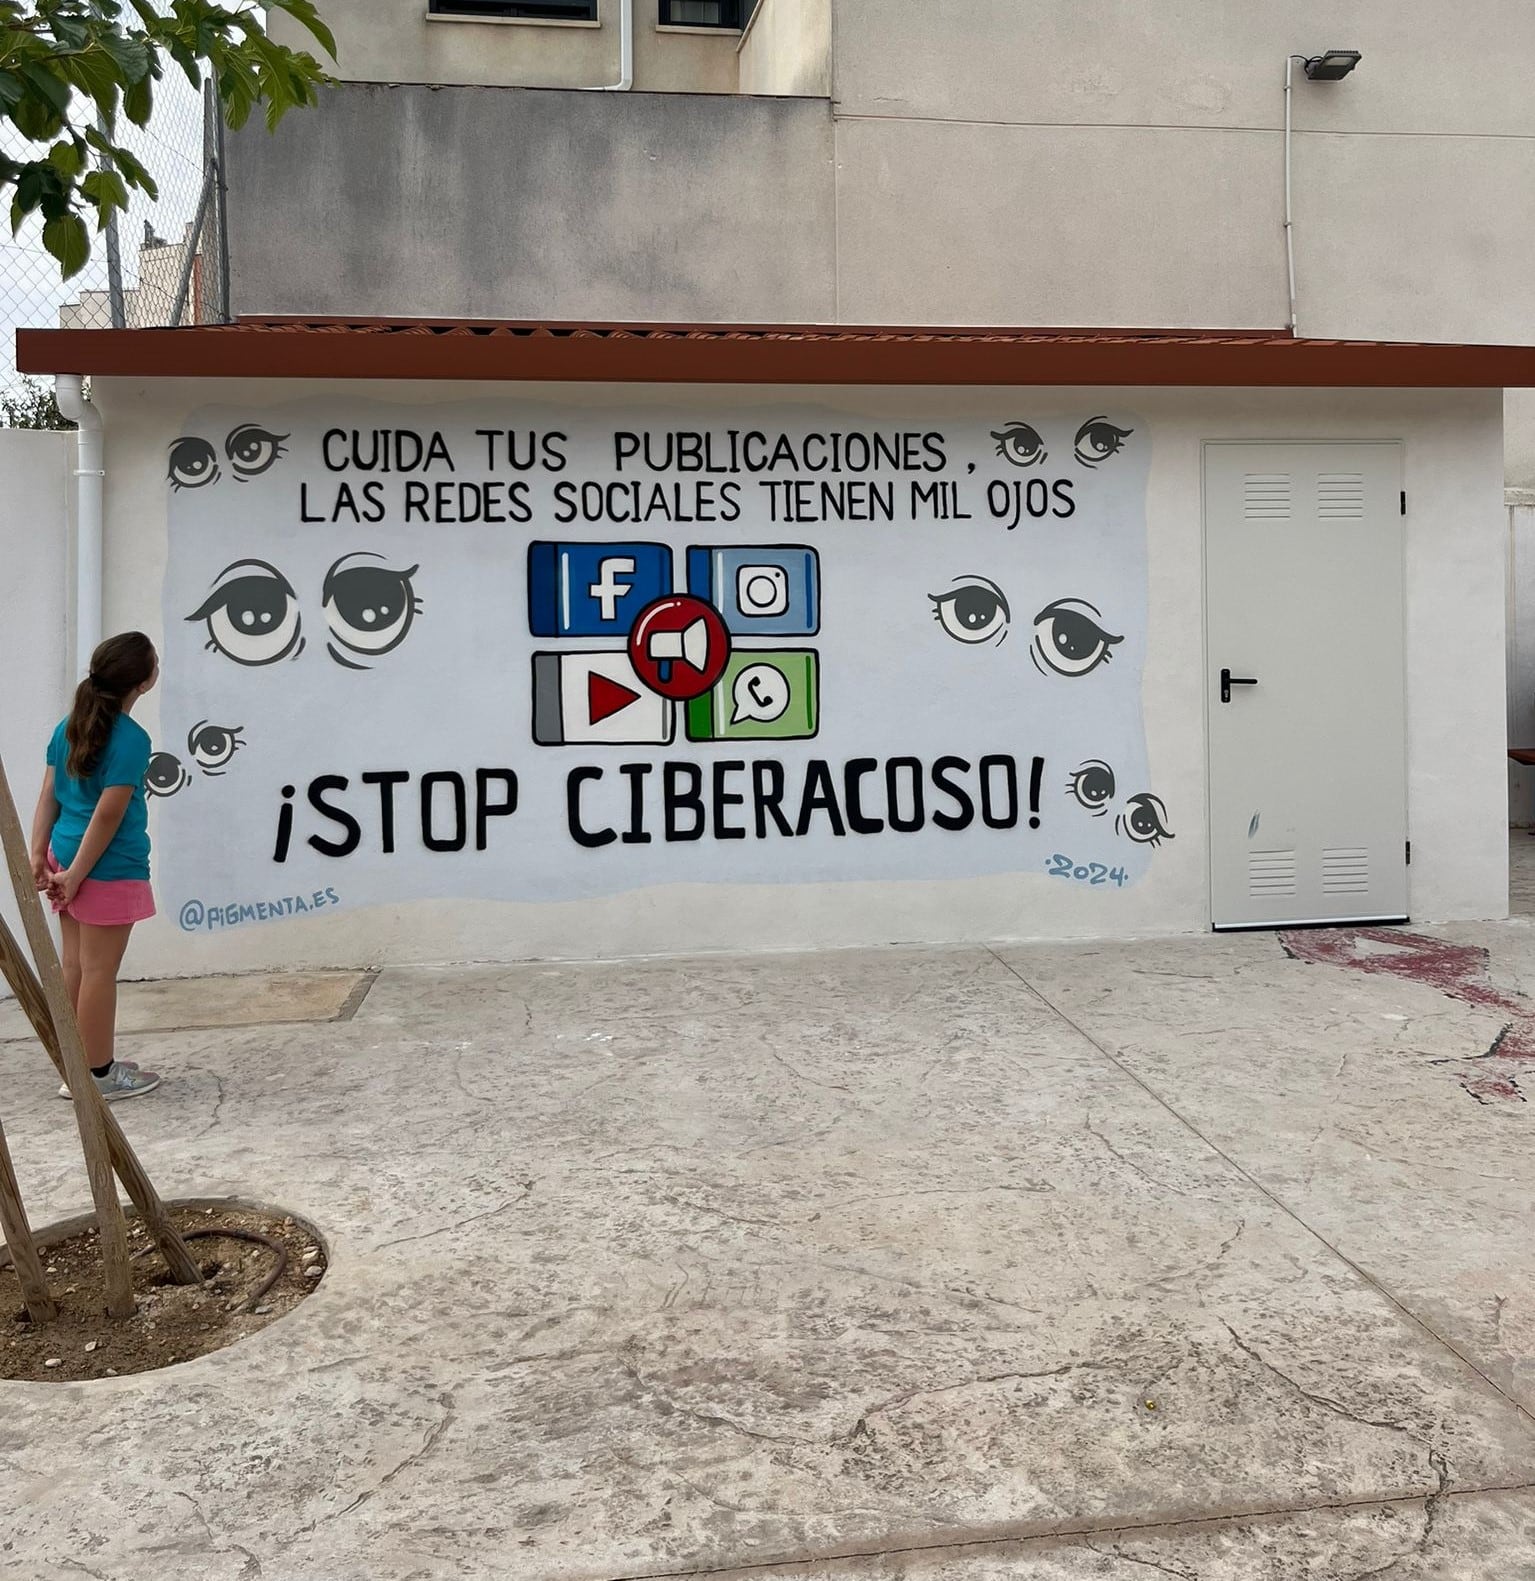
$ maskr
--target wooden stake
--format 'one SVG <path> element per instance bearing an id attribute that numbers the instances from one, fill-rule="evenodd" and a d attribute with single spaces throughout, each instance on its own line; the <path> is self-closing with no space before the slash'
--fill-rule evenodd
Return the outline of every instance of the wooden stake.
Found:
<path id="1" fill-rule="evenodd" d="M 48 1288 L 41 1261 L 30 1228 L 2 1128 L 0 1126 L 0 1223 L 30 1319 L 35 1323 L 52 1322 L 57 1316 L 57 1310 Z"/>
<path id="2" fill-rule="evenodd" d="M 105 1139 L 102 1106 L 88 1102 L 85 1089 L 97 1096 L 56 951 L 32 876 L 28 847 L 4 769 L 0 759 L 0 836 L 13 890 L 63 1060 L 65 1077 L 73 1097 L 77 1126 L 96 1212 L 108 1315 L 119 1318 L 129 1317 L 136 1311 L 124 1219 Z"/>
<path id="3" fill-rule="evenodd" d="M 99 1107 L 112 1166 L 151 1234 L 175 1282 L 191 1286 L 202 1282 L 200 1270 L 188 1251 L 167 1210 L 111 1110 L 91 1083 L 86 1090 L 87 1101 Z M 0 971 L 28 1017 L 37 1036 L 61 1078 L 65 1077 L 65 1068 L 41 986 L 5 922 L 0 917 Z"/>

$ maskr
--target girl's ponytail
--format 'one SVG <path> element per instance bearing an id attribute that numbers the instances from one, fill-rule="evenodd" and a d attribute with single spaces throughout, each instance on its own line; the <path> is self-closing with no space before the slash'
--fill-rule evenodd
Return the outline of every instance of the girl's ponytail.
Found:
<path id="1" fill-rule="evenodd" d="M 78 685 L 65 729 L 69 751 L 65 770 L 75 780 L 85 780 L 98 766 L 125 698 L 149 681 L 154 672 L 156 654 L 150 639 L 142 633 L 130 632 L 106 640 L 93 651 L 89 675 Z"/>

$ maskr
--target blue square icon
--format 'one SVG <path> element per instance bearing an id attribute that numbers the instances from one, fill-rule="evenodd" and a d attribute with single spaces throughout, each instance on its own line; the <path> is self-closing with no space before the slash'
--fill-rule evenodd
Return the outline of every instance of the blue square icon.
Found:
<path id="1" fill-rule="evenodd" d="M 672 592 L 672 553 L 669 546 L 656 543 L 567 543 L 536 541 L 529 546 L 528 571 L 529 630 L 537 637 L 626 637 L 636 617 L 649 603 Z"/>
<path id="2" fill-rule="evenodd" d="M 818 553 L 804 545 L 690 547 L 687 558 L 689 592 L 718 607 L 732 636 L 808 636 L 818 632 L 820 595 Z"/>

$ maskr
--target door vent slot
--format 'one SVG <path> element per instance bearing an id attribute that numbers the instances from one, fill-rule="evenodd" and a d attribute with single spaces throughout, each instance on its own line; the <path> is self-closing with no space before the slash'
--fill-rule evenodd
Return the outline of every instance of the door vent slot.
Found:
<path id="1" fill-rule="evenodd" d="M 1291 514 L 1292 479 L 1288 474 L 1246 474 L 1244 480 L 1244 517 L 1249 520 L 1287 519 Z"/>
<path id="2" fill-rule="evenodd" d="M 1295 894 L 1297 869 L 1295 850 L 1253 852 L 1249 854 L 1249 892 L 1253 899 Z"/>
<path id="3" fill-rule="evenodd" d="M 1322 519 L 1361 519 L 1364 514 L 1364 479 L 1362 474 L 1324 474 L 1317 476 L 1318 514 Z"/>
<path id="4" fill-rule="evenodd" d="M 1362 848 L 1334 848 L 1322 852 L 1322 889 L 1324 894 L 1366 894 L 1369 889 L 1369 852 Z"/>

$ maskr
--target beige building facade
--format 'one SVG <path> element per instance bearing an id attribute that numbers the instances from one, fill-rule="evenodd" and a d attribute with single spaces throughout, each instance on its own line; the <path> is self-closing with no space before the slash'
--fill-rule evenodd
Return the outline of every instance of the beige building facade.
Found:
<path id="1" fill-rule="evenodd" d="M 1312 82 L 1296 67 L 1291 147 L 1297 328 L 1305 336 L 1522 343 L 1535 337 L 1535 102 L 1525 89 L 1535 48 L 1535 10 L 1521 0 L 1469 0 L 1450 27 L 1432 0 L 1366 0 L 1345 12 L 1316 0 L 1249 6 L 1153 6 L 1114 0 L 977 0 L 962 5 L 893 0 L 761 0 L 742 27 L 669 27 L 668 0 L 440 5 L 434 0 L 330 0 L 344 86 L 314 111 L 235 145 L 235 302 L 239 311 L 714 321 L 1283 328 L 1289 317 L 1285 221 L 1285 59 L 1348 46 L 1364 58 L 1343 82 Z M 1510 482 L 1535 485 L 1535 418 L 1517 398 L 1510 409 Z M 632 36 L 632 89 L 600 92 L 623 79 L 625 20 Z"/>

